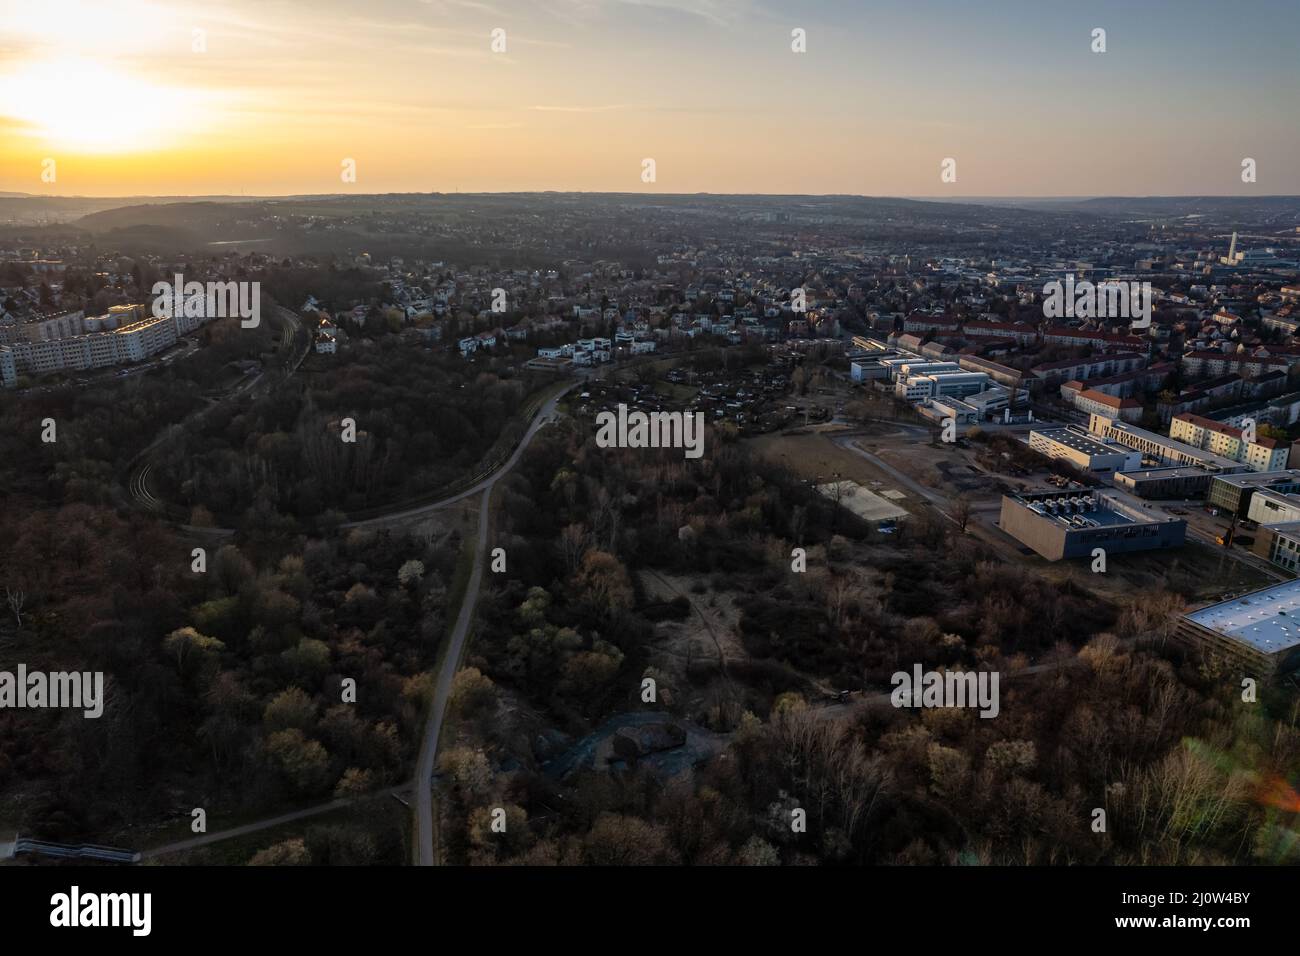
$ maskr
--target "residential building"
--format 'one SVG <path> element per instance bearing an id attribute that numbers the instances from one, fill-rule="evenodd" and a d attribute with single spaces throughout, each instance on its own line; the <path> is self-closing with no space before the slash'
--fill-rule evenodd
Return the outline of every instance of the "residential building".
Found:
<path id="1" fill-rule="evenodd" d="M 13 351 L 10 346 L 0 346 L 0 386 L 7 388 L 14 388 L 17 383 L 17 368 Z"/>
<path id="2" fill-rule="evenodd" d="M 1086 414 L 1099 414 L 1119 419 L 1128 422 L 1134 422 L 1140 419 L 1143 411 L 1142 404 L 1131 398 L 1121 398 L 1092 389 L 1084 389 L 1075 396 L 1074 405 L 1080 411 Z"/>
<path id="3" fill-rule="evenodd" d="M 1249 442 L 1243 430 L 1196 414 L 1185 413 L 1176 416 L 1171 420 L 1170 437 L 1188 444 L 1246 464 L 1254 472 L 1270 472 L 1285 467 L 1289 452 L 1289 446 L 1270 438 L 1261 437 Z"/>
<path id="4" fill-rule="evenodd" d="M 1232 474 L 1246 470 L 1246 465 L 1108 416 L 1092 413 L 1089 419 L 1089 432 L 1140 451 L 1146 456 L 1161 464 L 1198 466 L 1215 473 Z"/>

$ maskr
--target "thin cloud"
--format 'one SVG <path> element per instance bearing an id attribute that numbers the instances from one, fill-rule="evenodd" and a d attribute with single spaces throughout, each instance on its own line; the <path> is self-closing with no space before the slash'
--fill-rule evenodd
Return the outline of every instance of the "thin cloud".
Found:
<path id="1" fill-rule="evenodd" d="M 618 104 L 614 105 L 592 106 L 544 105 L 531 106 L 530 110 L 547 112 L 582 113 L 597 113 L 631 109 L 632 107 L 625 105 Z"/>

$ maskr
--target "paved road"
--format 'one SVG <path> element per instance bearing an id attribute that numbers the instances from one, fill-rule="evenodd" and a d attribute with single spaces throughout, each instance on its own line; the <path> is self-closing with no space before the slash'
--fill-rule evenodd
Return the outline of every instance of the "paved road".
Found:
<path id="1" fill-rule="evenodd" d="M 498 479 L 512 469 L 539 428 L 554 418 L 555 409 L 560 399 L 571 390 L 584 382 L 580 380 L 571 383 L 544 403 L 535 414 L 529 429 L 522 438 L 509 459 L 494 470 L 490 470 L 468 488 L 436 501 L 367 519 L 342 523 L 339 528 L 373 527 L 391 523 L 408 524 L 442 508 L 470 497 L 493 486 Z"/>
<path id="2" fill-rule="evenodd" d="M 512 455 L 502 467 L 466 491 L 440 502 L 438 507 L 480 492 L 477 541 L 472 572 L 438 675 L 418 759 L 414 786 L 416 810 L 415 844 L 417 865 L 433 866 L 432 778 L 436 763 L 438 743 L 453 683 L 471 628 L 487 556 L 491 493 L 495 483 L 513 468 L 537 432 L 553 419 L 556 405 L 561 397 L 579 383 L 574 383 L 545 403 L 535 417 L 532 424 Z M 411 516 L 430 510 L 429 505 L 412 511 Z M 386 520 L 408 516 L 389 516 Z"/>
<path id="3" fill-rule="evenodd" d="M 433 840 L 434 828 L 432 812 L 432 776 L 436 765 L 437 747 L 453 684 L 470 630 L 481 586 L 487 546 L 491 489 L 491 484 L 482 490 L 478 521 L 478 532 L 471 574 L 437 679 L 418 759 L 414 786 L 416 814 L 414 840 L 416 849 L 415 862 L 421 866 L 434 866 Z"/>

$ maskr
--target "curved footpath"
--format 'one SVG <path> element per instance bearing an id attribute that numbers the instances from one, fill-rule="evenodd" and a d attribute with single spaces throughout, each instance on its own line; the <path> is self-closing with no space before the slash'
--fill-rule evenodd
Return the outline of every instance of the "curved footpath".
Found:
<path id="1" fill-rule="evenodd" d="M 554 396 L 542 406 L 529 429 L 511 456 L 501 468 L 469 489 L 440 503 L 439 507 L 481 492 L 477 540 L 472 572 L 438 675 L 418 759 L 414 785 L 416 817 L 414 836 L 415 862 L 422 866 L 434 865 L 433 841 L 434 829 L 432 810 L 432 781 L 437 755 L 437 748 L 454 678 L 459 666 L 472 624 L 487 554 L 491 494 L 495 484 L 513 468 L 538 431 L 553 419 L 559 399 L 580 382 L 575 382 Z M 415 514 L 429 510 L 428 506 L 415 510 Z"/>

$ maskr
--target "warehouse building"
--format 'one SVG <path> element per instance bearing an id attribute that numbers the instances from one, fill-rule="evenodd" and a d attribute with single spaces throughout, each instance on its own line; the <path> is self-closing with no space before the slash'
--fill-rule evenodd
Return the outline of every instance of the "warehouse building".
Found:
<path id="1" fill-rule="evenodd" d="M 1292 580 L 1182 615 L 1175 635 L 1210 656 L 1221 658 L 1243 669 L 1246 674 L 1262 679 L 1289 673 L 1300 666 L 1300 580 Z"/>
<path id="2" fill-rule="evenodd" d="M 1050 561 L 1092 556 L 1095 548 L 1102 548 L 1108 555 L 1183 546 L 1187 522 L 1161 512 L 1154 512 L 1127 501 L 1118 493 L 1093 491 L 1086 494 L 1067 491 L 1003 495 L 999 525 L 1003 530 Z"/>

